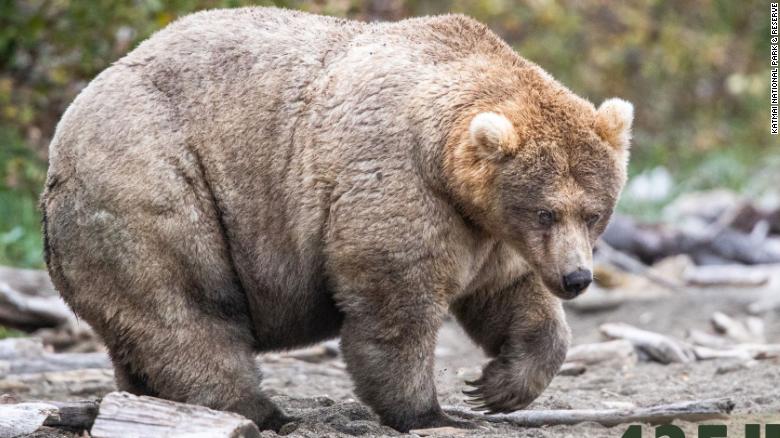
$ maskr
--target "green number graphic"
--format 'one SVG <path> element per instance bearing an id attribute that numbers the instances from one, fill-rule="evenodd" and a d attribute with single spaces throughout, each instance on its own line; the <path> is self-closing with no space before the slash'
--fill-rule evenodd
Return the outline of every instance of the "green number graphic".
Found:
<path id="1" fill-rule="evenodd" d="M 642 438 L 642 429 L 640 425 L 632 425 L 627 428 L 627 429 L 622 436 L 622 438 Z"/>
<path id="2" fill-rule="evenodd" d="M 685 438 L 685 434 L 679 427 L 672 425 L 664 425 L 656 427 L 655 436 L 657 438 L 665 437 L 672 438 Z"/>
<path id="3" fill-rule="evenodd" d="M 698 432 L 698 438 L 723 438 L 727 437 L 727 425 L 699 425 Z"/>

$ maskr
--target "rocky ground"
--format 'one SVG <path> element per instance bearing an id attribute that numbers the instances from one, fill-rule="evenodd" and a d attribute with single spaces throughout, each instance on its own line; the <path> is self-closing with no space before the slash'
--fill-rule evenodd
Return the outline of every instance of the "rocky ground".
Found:
<path id="1" fill-rule="evenodd" d="M 706 422 L 716 424 L 726 424 L 742 437 L 744 424 L 749 422 L 780 423 L 780 400 L 776 386 L 780 378 L 780 360 L 770 359 L 746 364 L 740 361 L 722 359 L 684 364 L 663 364 L 641 361 L 633 367 L 593 366 L 580 376 L 557 376 L 544 394 L 528 409 L 601 409 L 630 406 L 646 406 L 680 401 L 728 396 L 737 404 L 729 420 Z M 721 311 L 737 317 L 743 314 L 745 306 L 766 294 L 780 293 L 768 288 L 760 290 L 698 291 L 628 302 L 613 310 L 586 314 L 569 311 L 567 316 L 573 331 L 574 345 L 602 341 L 598 328 L 604 322 L 625 322 L 654 331 L 684 338 L 687 330 L 694 328 L 709 330 L 712 312 Z M 331 406 L 319 415 L 308 418 L 294 430 L 293 436 L 303 436 L 398 435 L 394 431 L 377 425 L 374 418 L 355 402 L 341 359 L 335 358 L 324 363 L 298 365 L 294 371 L 283 363 L 266 363 L 266 384 L 269 391 L 309 402 L 314 400 Z M 461 391 L 467 387 L 463 382 L 477 374 L 480 366 L 486 359 L 453 321 L 443 328 L 437 352 L 437 385 L 441 404 L 467 407 Z M 596 437 L 621 437 L 627 426 L 606 428 L 596 424 L 585 424 L 528 429 L 484 422 L 477 431 L 465 432 L 465 436 Z M 774 314 L 764 315 L 769 342 L 780 342 L 780 319 Z M 688 436 L 694 437 L 697 424 L 677 422 Z M 646 425 L 646 435 L 653 436 Z"/>
<path id="2" fill-rule="evenodd" d="M 743 436 L 743 424 L 751 422 L 780 423 L 780 402 L 775 384 L 780 380 L 780 358 L 752 361 L 723 359 L 664 365 L 656 362 L 641 360 L 635 364 L 595 364 L 578 376 L 557 376 L 547 391 L 528 409 L 602 409 L 652 405 L 699 399 L 729 397 L 737 404 L 729 420 L 706 422 L 729 424 L 730 436 Z M 269 354 L 261 359 L 265 379 L 263 385 L 286 410 L 302 418 L 301 422 L 283 427 L 282 434 L 299 437 L 400 436 L 396 431 L 380 425 L 367 408 L 356 401 L 351 389 L 351 382 L 336 348 L 331 347 L 293 355 Z M 653 298 L 630 299 L 613 309 L 586 312 L 570 308 L 566 315 L 572 328 L 575 345 L 603 341 L 598 327 L 604 322 L 621 322 L 684 339 L 691 328 L 712 332 L 710 318 L 717 310 L 738 319 L 746 315 L 746 306 L 760 299 L 779 294 L 778 283 L 775 279 L 764 288 L 717 290 L 689 290 L 685 292 L 652 294 Z M 448 321 L 442 330 L 437 350 L 436 377 L 441 405 L 467 408 L 461 391 L 467 388 L 463 381 L 476 377 L 485 358 L 453 321 Z M 0 380 L 0 392 L 20 400 L 42 399 L 57 400 L 95 398 L 114 390 L 110 370 L 95 370 L 78 386 L 60 385 L 61 375 L 37 376 L 35 382 L 12 375 Z M 522 428 L 510 425 L 477 421 L 477 429 L 470 431 L 448 431 L 446 435 L 481 436 L 578 437 L 621 437 L 627 425 L 608 428 L 593 423 L 537 428 Z M 774 311 L 760 315 L 765 327 L 766 343 L 780 343 L 780 319 Z M 43 428 L 31 436 L 73 436 L 66 433 Z M 678 422 L 690 438 L 696 436 L 696 423 Z M 655 436 L 649 426 L 645 426 L 645 436 Z M 275 436 L 274 432 L 263 432 L 263 436 Z"/>

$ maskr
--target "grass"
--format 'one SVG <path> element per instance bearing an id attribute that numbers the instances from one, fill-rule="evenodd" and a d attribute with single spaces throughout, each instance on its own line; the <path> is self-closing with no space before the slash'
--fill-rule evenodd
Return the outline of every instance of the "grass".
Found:
<path id="1" fill-rule="evenodd" d="M 46 167 L 46 163 L 26 146 L 19 136 L 17 131 L 12 128 L 0 126 L 0 265 L 7 265 L 30 268 L 43 268 L 42 241 L 40 233 L 40 214 L 37 207 L 37 199 L 44 182 Z"/>

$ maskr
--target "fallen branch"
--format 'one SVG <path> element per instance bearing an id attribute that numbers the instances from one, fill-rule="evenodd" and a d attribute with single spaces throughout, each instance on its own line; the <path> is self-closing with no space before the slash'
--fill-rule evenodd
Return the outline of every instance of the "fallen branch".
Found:
<path id="1" fill-rule="evenodd" d="M 743 361 L 747 361 L 753 359 L 753 355 L 747 350 L 734 348 L 721 349 L 702 346 L 694 346 L 693 349 L 695 355 L 698 360 L 723 359 L 723 358 L 730 359 L 735 359 Z"/>
<path id="2" fill-rule="evenodd" d="M 664 276 L 642 262 L 627 254 L 612 247 L 603 240 L 599 240 L 596 244 L 597 251 L 608 261 L 614 265 L 630 273 L 641 276 L 658 285 L 675 292 L 679 292 L 683 289 L 682 285 L 668 279 Z"/>
<path id="3" fill-rule="evenodd" d="M 607 323 L 600 326 L 600 331 L 609 338 L 616 339 L 624 339 L 629 341 L 638 349 L 657 361 L 666 364 L 674 362 L 680 362 L 685 363 L 695 361 L 695 355 L 690 345 L 671 337 L 641 329 L 622 323 Z"/>
<path id="4" fill-rule="evenodd" d="M 137 396 L 124 392 L 114 392 L 107 395 L 100 404 L 99 413 L 91 430 L 91 436 L 97 438 L 122 438 L 164 436 L 205 436 L 217 438 L 222 437 L 260 437 L 260 432 L 252 421 L 238 414 L 213 410 L 205 407 L 180 403 L 144 396 Z"/>
<path id="5" fill-rule="evenodd" d="M 699 264 L 714 260 L 721 263 L 758 264 L 780 263 L 780 248 L 776 240 L 771 238 L 762 238 L 758 233 L 754 235 L 734 229 L 730 225 L 737 213 L 737 209 L 729 209 L 713 222 L 700 229 L 681 229 L 660 225 L 649 225 L 641 224 L 626 216 L 614 215 L 601 239 L 615 249 L 639 258 L 643 263 L 652 264 L 666 257 L 681 254 L 688 254 Z"/>
<path id="6" fill-rule="evenodd" d="M 754 318 L 744 321 L 746 322 L 739 321 L 721 312 L 715 312 L 711 318 L 711 322 L 716 331 L 736 341 L 746 343 L 759 343 L 764 341 L 763 334 L 763 322 Z"/>
<path id="7" fill-rule="evenodd" d="M 687 336 L 689 341 L 695 345 L 716 349 L 720 349 L 729 348 L 732 344 L 729 340 L 721 336 L 713 334 L 696 329 L 690 329 Z"/>
<path id="8" fill-rule="evenodd" d="M 577 362 L 589 365 L 605 362 L 610 362 L 614 361 L 622 365 L 635 365 L 638 359 L 636 352 L 633 345 L 630 341 L 623 339 L 614 340 L 605 342 L 578 345 L 570 348 L 566 357 L 566 362 Z"/>
<path id="9" fill-rule="evenodd" d="M 768 270 L 758 267 L 738 265 L 709 265 L 707 266 L 691 266 L 686 269 L 683 274 L 684 281 L 689 285 L 699 287 L 758 287 L 767 284 L 770 278 Z"/>
<path id="10" fill-rule="evenodd" d="M 691 422 L 727 418 L 729 413 L 733 410 L 735 404 L 730 398 L 699 400 L 647 407 L 620 409 L 592 410 L 535 410 L 521 411 L 509 414 L 489 415 L 484 415 L 461 408 L 455 407 L 448 407 L 444 410 L 451 414 L 474 420 L 482 420 L 495 423 L 509 423 L 522 427 L 539 427 L 561 425 L 572 425 L 585 422 L 594 422 L 607 427 L 630 423 L 668 424 L 675 420 L 692 421 Z"/>
<path id="11" fill-rule="evenodd" d="M 68 323 L 75 318 L 74 314 L 62 299 L 58 296 L 37 296 L 27 295 L 13 288 L 6 282 L 0 281 L 0 324 L 25 330 L 32 330 L 40 328 L 61 326 Z"/>
<path id="12" fill-rule="evenodd" d="M 581 362 L 565 362 L 558 371 L 558 375 L 565 376 L 578 376 L 583 374 L 588 370 L 585 364 Z"/>
<path id="13" fill-rule="evenodd" d="M 4 283 L 23 294 L 29 296 L 57 296 L 57 292 L 51 282 L 48 272 L 44 270 L 26 269 L 15 268 L 4 266 L 0 266 L 0 283 Z"/>

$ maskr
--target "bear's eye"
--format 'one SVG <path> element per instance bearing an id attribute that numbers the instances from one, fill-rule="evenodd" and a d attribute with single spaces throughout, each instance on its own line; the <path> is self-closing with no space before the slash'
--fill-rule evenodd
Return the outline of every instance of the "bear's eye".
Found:
<path id="1" fill-rule="evenodd" d="M 538 220 L 539 224 L 546 227 L 552 225 L 555 219 L 554 213 L 548 210 L 539 210 L 537 214 L 538 216 Z"/>
<path id="2" fill-rule="evenodd" d="M 593 213 L 586 216 L 585 220 L 588 227 L 592 227 L 596 225 L 600 219 L 601 215 L 597 213 Z"/>

